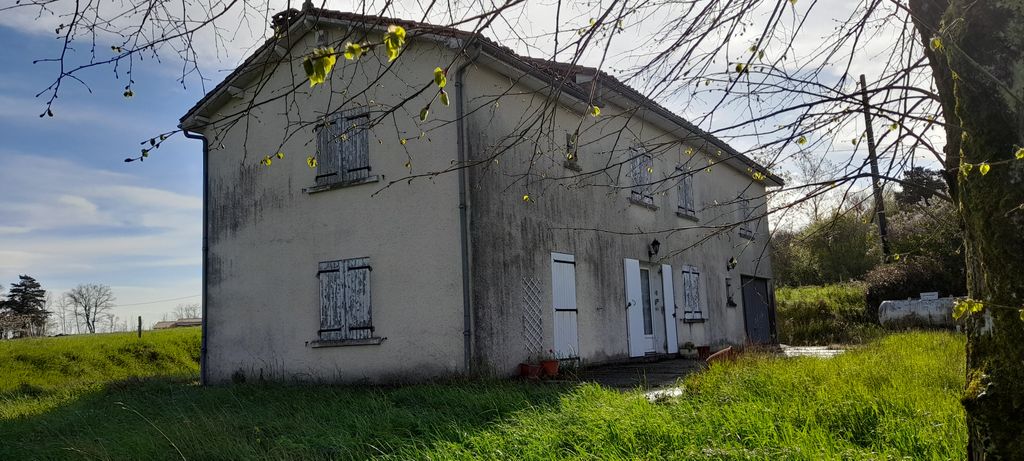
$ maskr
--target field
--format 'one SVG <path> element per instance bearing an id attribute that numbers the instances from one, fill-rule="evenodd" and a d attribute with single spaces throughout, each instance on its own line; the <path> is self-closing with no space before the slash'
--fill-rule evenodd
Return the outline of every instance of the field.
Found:
<path id="1" fill-rule="evenodd" d="M 776 290 L 777 314 L 777 323 L 780 343 L 790 345 L 822 345 L 863 343 L 881 337 L 885 332 L 866 311 L 866 287 L 863 283 L 853 282 L 849 283 L 819 286 L 783 287 Z"/>
<path id="2" fill-rule="evenodd" d="M 555 459 L 948 459 L 965 457 L 965 420 L 958 400 L 964 381 L 964 339 L 949 333 L 904 333 L 887 336 L 834 359 L 782 359 L 751 355 L 686 378 L 684 396 L 651 403 L 639 392 L 620 392 L 589 384 L 531 384 L 511 382 L 450 382 L 392 388 L 250 384 L 203 388 L 196 386 L 192 348 L 198 345 L 197 331 L 181 330 L 150 334 L 142 343 L 127 334 L 0 343 L 0 459 Z"/>

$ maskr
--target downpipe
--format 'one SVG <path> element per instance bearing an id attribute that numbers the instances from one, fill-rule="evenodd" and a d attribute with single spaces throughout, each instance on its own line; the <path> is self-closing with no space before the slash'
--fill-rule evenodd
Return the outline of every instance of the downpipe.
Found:
<path id="1" fill-rule="evenodd" d="M 475 45 L 471 56 L 456 69 L 455 76 L 455 99 L 457 138 L 457 157 L 459 168 L 458 174 L 459 214 L 463 305 L 464 371 L 468 376 L 471 372 L 472 352 L 472 317 L 469 226 L 467 181 L 465 133 L 464 82 L 465 70 L 477 59 L 480 53 L 480 47 Z"/>
<path id="2" fill-rule="evenodd" d="M 202 237 L 201 306 L 201 337 L 200 360 L 200 385 L 207 385 L 207 345 L 208 341 L 207 314 L 208 304 L 207 300 L 208 266 L 208 215 L 209 211 L 208 194 L 208 160 L 209 146 L 207 138 L 202 134 L 190 132 L 182 127 L 182 132 L 186 138 L 201 140 L 202 144 L 202 205 L 203 214 L 202 219 Z"/>

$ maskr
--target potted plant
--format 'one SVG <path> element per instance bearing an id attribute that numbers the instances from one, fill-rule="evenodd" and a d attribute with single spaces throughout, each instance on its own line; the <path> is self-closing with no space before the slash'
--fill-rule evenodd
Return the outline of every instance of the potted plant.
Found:
<path id="1" fill-rule="evenodd" d="M 543 367 L 537 364 L 525 362 L 519 364 L 519 372 L 521 377 L 534 380 L 539 379 L 543 371 Z"/>
<path id="2" fill-rule="evenodd" d="M 542 357 L 540 361 L 540 365 L 543 369 L 545 375 L 549 377 L 558 377 L 560 360 L 555 355 L 553 351 L 549 349 L 548 354 Z"/>

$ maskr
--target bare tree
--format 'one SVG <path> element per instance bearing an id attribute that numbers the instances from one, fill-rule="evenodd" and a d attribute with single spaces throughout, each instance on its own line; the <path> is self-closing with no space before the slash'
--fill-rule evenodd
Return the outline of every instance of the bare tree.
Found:
<path id="1" fill-rule="evenodd" d="M 1024 292 L 1024 186 L 1024 124 L 1024 33 L 1024 2 L 961 0 L 861 0 L 853 2 L 730 0 L 628 2 L 609 0 L 580 5 L 558 1 L 549 6 L 555 29 L 530 32 L 519 24 L 526 2 L 432 2 L 406 14 L 465 30 L 471 37 L 457 53 L 465 58 L 468 46 L 486 33 L 499 33 L 502 44 L 531 53 L 531 59 L 564 61 L 564 66 L 549 65 L 549 88 L 539 91 L 553 100 L 575 83 L 577 64 L 588 63 L 598 71 L 586 86 L 592 107 L 599 85 L 624 81 L 656 101 L 684 100 L 676 108 L 694 114 L 691 121 L 773 168 L 787 168 L 798 155 L 831 156 L 836 164 L 824 178 L 812 178 L 773 192 L 789 198 L 774 201 L 773 216 L 829 193 L 842 202 L 875 185 L 903 185 L 902 174 L 924 155 L 941 168 L 949 192 L 937 196 L 956 205 L 963 223 L 971 303 L 968 311 L 968 385 L 965 397 L 972 459 L 1013 458 L 1024 452 L 1024 418 L 1019 418 L 1020 396 L 1024 394 L 1024 326 L 1020 293 Z M 234 33 L 250 29 L 254 20 L 266 24 L 272 5 L 262 0 L 229 1 L 186 0 L 176 9 L 151 0 L 99 9 L 94 3 L 61 3 L 50 0 L 23 0 L 0 11 L 28 9 L 41 16 L 56 15 L 55 32 L 63 46 L 45 62 L 56 63 L 55 78 L 39 93 L 46 96 L 41 116 L 53 116 L 58 94 L 71 82 L 83 83 L 88 69 L 106 65 L 128 76 L 124 97 L 132 97 L 132 69 L 144 58 L 172 51 L 183 82 L 191 77 L 205 84 L 195 44 L 206 34 L 219 46 Z M 386 186 L 489 165 L 521 145 L 543 154 L 553 136 L 543 128 L 554 118 L 554 103 L 522 115 L 519 127 L 479 161 L 455 163 L 450 168 L 394 178 Z M 323 51 L 292 50 L 298 38 L 287 35 L 291 21 L 315 20 L 325 12 L 310 3 L 286 13 L 269 34 L 264 49 L 276 51 L 274 61 L 252 64 L 301 68 L 301 61 L 327 59 Z M 291 82 L 281 89 L 261 80 L 244 94 L 251 101 L 245 110 L 220 114 L 205 123 L 248 128 L 250 110 L 258 106 L 299 104 L 293 94 L 307 82 Z M 534 199 L 553 186 L 584 187 L 603 175 L 616 175 L 625 162 L 611 162 L 603 169 L 570 175 L 544 175 L 532 170 L 517 175 L 513 184 Z M 382 110 L 370 123 L 383 129 L 407 119 L 422 111 L 403 104 Z M 332 113 L 293 122 L 280 142 L 307 131 Z M 350 42 L 375 50 L 382 45 L 348 33 L 328 45 L 343 51 Z M 395 3 L 363 1 L 352 9 L 364 12 L 395 13 Z M 348 103 L 366 94 L 339 81 L 334 95 Z M 171 129 L 147 139 L 138 161 L 179 129 Z M 429 81 L 409 83 L 407 103 L 430 87 Z M 734 220 L 707 228 L 708 233 L 724 232 L 745 223 Z M 878 167 L 872 169 L 864 146 L 877 144 Z M 653 188 L 679 180 L 671 175 L 646 185 Z M 95 330 L 95 312 L 85 311 L 87 329 Z M 868 85 L 857 84 L 856 73 L 871 73 Z M 111 54 L 99 55 L 97 51 L 96 43 L 110 44 Z M 437 29 L 410 30 L 409 41 Z M 590 19 L 574 25 L 568 11 Z M 615 77 L 609 76 L 611 55 L 617 57 Z M 621 190 L 616 182 L 590 186 Z M 77 43 L 90 53 L 68 53 Z M 580 232 L 605 232 L 609 229 L 571 229 Z M 387 23 L 390 19 L 368 16 L 366 20 Z M 738 154 L 720 153 L 722 162 Z"/>
<path id="2" fill-rule="evenodd" d="M 97 322 L 101 321 L 111 315 L 110 311 L 116 298 L 109 286 L 101 284 L 81 284 L 67 292 L 65 296 L 70 304 L 74 306 L 76 315 L 81 319 L 88 333 L 96 333 Z"/>
<path id="3" fill-rule="evenodd" d="M 178 319 L 193 318 L 197 318 L 201 317 L 201 304 L 197 303 L 181 303 L 174 308 L 173 315 Z"/>

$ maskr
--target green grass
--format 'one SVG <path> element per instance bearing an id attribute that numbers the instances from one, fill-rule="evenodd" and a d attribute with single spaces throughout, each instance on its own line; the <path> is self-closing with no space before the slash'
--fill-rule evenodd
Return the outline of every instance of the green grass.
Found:
<path id="1" fill-rule="evenodd" d="M 89 390 L 93 390 L 113 381 L 157 376 L 193 379 L 198 372 L 199 328 L 183 328 L 148 332 L 140 339 L 133 333 L 100 334 L 0 341 L 0 418 L 7 419 L 21 415 L 36 413 L 50 409 Z"/>
<path id="2" fill-rule="evenodd" d="M 866 311 L 866 287 L 862 282 L 819 286 L 784 287 L 776 290 L 777 326 L 780 343 L 792 345 L 822 345 L 863 343 L 880 337 L 886 332 Z"/>
<path id="3" fill-rule="evenodd" d="M 638 392 L 621 392 L 592 385 L 536 385 L 508 382 L 448 382 L 388 389 L 331 386 L 249 385 L 200 388 L 187 377 L 116 381 L 99 388 L 72 377 L 64 381 L 75 385 L 74 397 L 48 408 L 26 406 L 16 417 L 9 411 L 0 420 L 0 459 L 403 459 L 838 459 L 952 459 L 965 457 L 965 419 L 958 400 L 964 381 L 964 340 L 959 336 L 939 331 L 891 335 L 832 359 L 781 359 L 752 355 L 687 378 L 683 397 L 652 403 Z M 16 349 L 27 342 L 15 341 L 6 346 Z M 18 383 L 6 382 L 6 389 L 19 389 Z"/>

